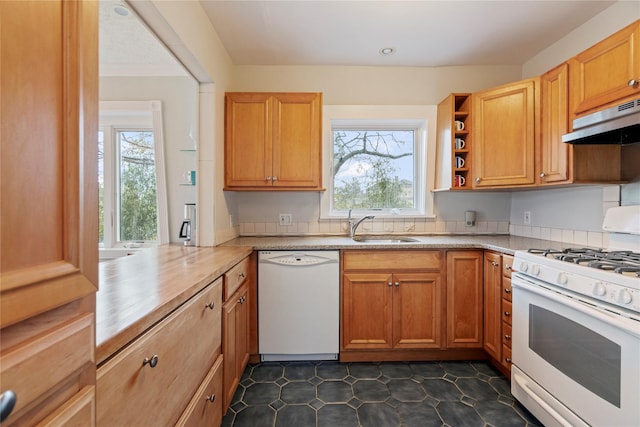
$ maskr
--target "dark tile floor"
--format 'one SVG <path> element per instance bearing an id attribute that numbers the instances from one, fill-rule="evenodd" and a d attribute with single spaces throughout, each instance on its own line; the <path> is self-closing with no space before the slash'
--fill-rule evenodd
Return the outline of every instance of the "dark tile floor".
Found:
<path id="1" fill-rule="evenodd" d="M 539 426 L 543 425 L 512 398 L 509 381 L 486 362 L 395 362 L 373 363 L 305 362 L 270 362 L 248 366 L 223 422 L 224 427 L 411 427 L 449 426 L 453 427 L 476 426 Z"/>

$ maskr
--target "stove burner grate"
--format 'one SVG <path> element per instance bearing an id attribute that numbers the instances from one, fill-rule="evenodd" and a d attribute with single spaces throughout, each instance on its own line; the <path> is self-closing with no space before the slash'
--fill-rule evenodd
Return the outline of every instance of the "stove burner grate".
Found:
<path id="1" fill-rule="evenodd" d="M 562 250 L 552 249 L 543 249 L 531 248 L 528 252 L 563 261 L 587 266 L 593 268 L 610 271 L 617 273 L 634 275 L 640 277 L 640 253 L 629 251 L 605 251 L 601 249 L 583 248 L 567 248 Z"/>

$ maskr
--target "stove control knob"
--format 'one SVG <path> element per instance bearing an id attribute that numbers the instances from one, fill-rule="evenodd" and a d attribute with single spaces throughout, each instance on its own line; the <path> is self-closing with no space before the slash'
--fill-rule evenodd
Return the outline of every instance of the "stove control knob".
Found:
<path id="1" fill-rule="evenodd" d="M 528 268 L 528 266 L 527 262 L 523 261 L 520 264 L 520 271 L 525 272 L 527 272 Z"/>
<path id="2" fill-rule="evenodd" d="M 595 296 L 599 296 L 602 297 L 606 295 L 606 290 L 607 292 L 605 285 L 601 282 L 597 282 L 596 284 L 595 282 L 593 289 L 593 293 Z"/>
<path id="3" fill-rule="evenodd" d="M 535 276 L 539 276 L 540 272 L 540 266 L 535 264 L 532 267 L 532 274 Z"/>
<path id="4" fill-rule="evenodd" d="M 632 301 L 632 297 L 631 293 L 627 290 L 625 289 L 621 289 L 617 292 L 616 299 L 619 303 L 621 303 L 627 305 L 631 303 Z"/>
<path id="5" fill-rule="evenodd" d="M 566 285 L 568 282 L 568 277 L 567 273 L 563 272 L 560 272 L 558 276 L 557 282 L 562 285 Z"/>

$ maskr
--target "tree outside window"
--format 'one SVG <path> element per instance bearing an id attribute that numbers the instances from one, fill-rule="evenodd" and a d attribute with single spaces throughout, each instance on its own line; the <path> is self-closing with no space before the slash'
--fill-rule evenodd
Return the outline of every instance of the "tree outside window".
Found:
<path id="1" fill-rule="evenodd" d="M 412 209 L 416 207 L 414 175 L 415 130 L 341 129 L 333 129 L 333 209 L 338 210 L 361 209 Z"/>

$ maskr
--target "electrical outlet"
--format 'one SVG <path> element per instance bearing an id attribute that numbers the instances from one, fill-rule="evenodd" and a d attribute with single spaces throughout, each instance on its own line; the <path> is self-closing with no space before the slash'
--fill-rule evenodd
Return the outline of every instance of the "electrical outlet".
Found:
<path id="1" fill-rule="evenodd" d="M 525 211 L 524 214 L 524 225 L 531 225 L 531 212 L 529 211 Z"/>
<path id="2" fill-rule="evenodd" d="M 282 226 L 288 226 L 292 225 L 292 214 L 279 214 L 279 225 Z"/>

